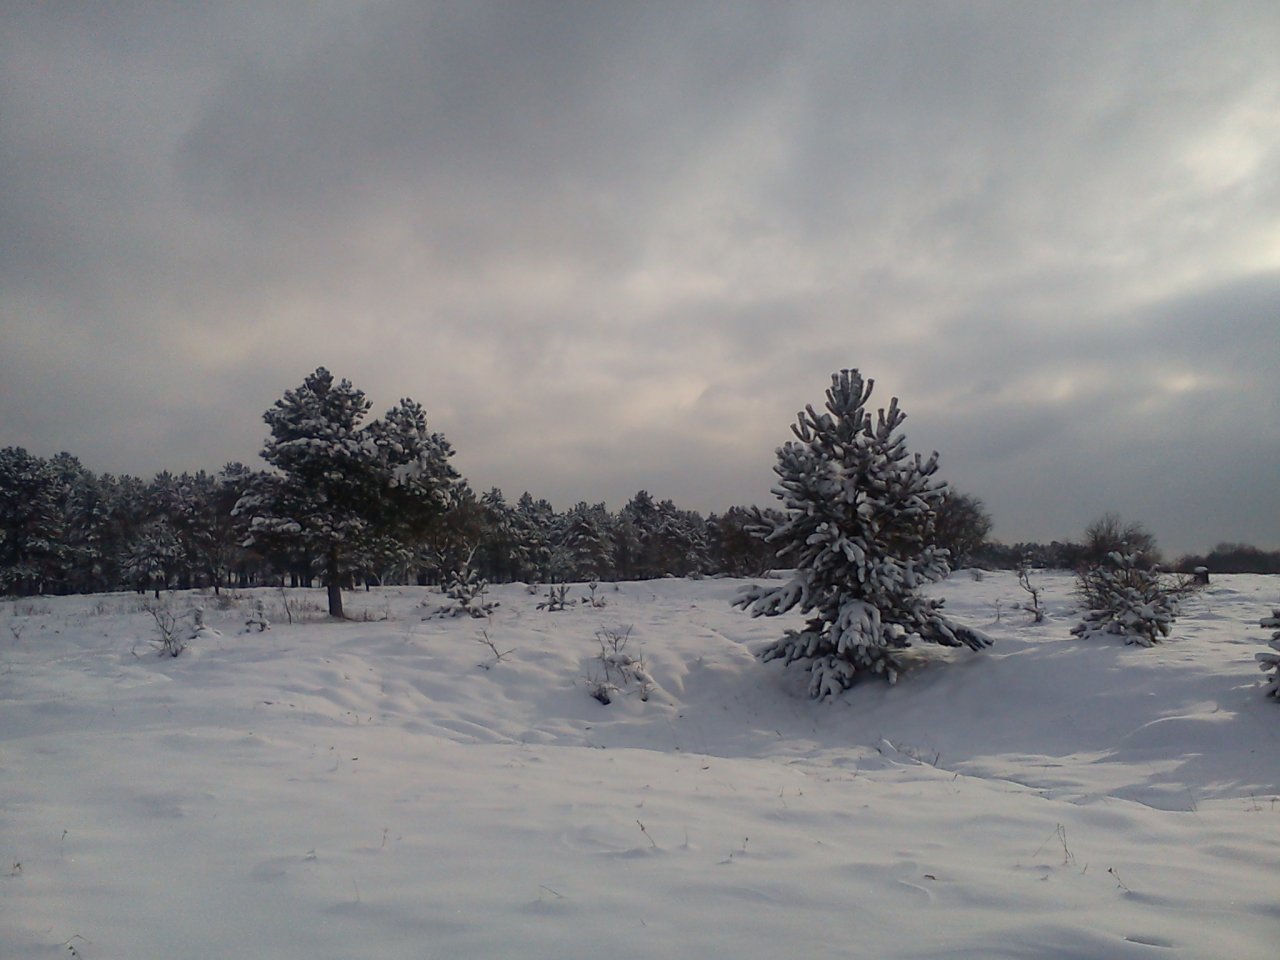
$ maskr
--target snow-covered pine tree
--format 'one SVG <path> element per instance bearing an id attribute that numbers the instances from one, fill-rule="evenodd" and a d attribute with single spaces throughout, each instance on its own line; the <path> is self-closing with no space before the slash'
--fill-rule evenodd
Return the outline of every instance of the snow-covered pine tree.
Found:
<path id="1" fill-rule="evenodd" d="M 552 564 L 552 545 L 555 539 L 556 517 L 553 506 L 545 499 L 536 499 L 526 490 L 519 498 L 512 518 L 514 534 L 521 545 L 523 564 L 520 577 L 531 583 L 550 579 Z"/>
<path id="2" fill-rule="evenodd" d="M 68 571 L 67 589 L 74 593 L 96 592 L 117 586 L 116 581 L 105 574 L 109 559 L 105 555 L 106 538 L 104 534 L 110 523 L 110 502 L 106 492 L 110 475 L 100 478 L 78 464 L 74 457 L 61 453 L 55 460 L 65 457 L 68 466 L 67 495 L 63 505 L 63 536 L 72 561 Z"/>
<path id="3" fill-rule="evenodd" d="M 706 522 L 696 512 L 679 510 L 669 498 L 658 502 L 645 490 L 641 490 L 620 510 L 613 536 L 616 567 L 619 577 L 629 579 L 648 579 L 666 576 L 687 576 L 701 573 L 710 566 L 709 548 Z"/>
<path id="4" fill-rule="evenodd" d="M 376 446 L 361 427 L 371 405 L 363 393 L 346 380 L 335 382 L 331 373 L 321 366 L 297 388 L 289 390 L 263 415 L 271 433 L 260 455 L 280 473 L 261 477 L 240 499 L 232 513 L 250 517 L 248 546 L 276 548 L 290 542 L 319 560 L 328 594 L 330 615 L 343 616 L 341 589 L 343 578 L 353 567 L 364 540 L 371 534 L 370 516 L 381 484 Z"/>
<path id="5" fill-rule="evenodd" d="M 105 578 L 111 585 L 111 589 L 136 587 L 135 579 L 126 568 L 133 553 L 132 546 L 138 537 L 138 532 L 147 522 L 147 484 L 140 478 L 125 473 L 116 477 L 107 474 L 102 477 L 102 494 L 105 501 L 105 520 L 99 530 L 99 541 Z"/>
<path id="6" fill-rule="evenodd" d="M 1268 643 L 1271 650 L 1255 654 L 1257 660 L 1262 671 L 1271 673 L 1265 691 L 1266 695 L 1273 697 L 1280 701 L 1280 608 L 1275 608 L 1270 617 L 1264 618 L 1259 623 L 1264 628 L 1269 628 L 1273 630 L 1272 636 Z"/>
<path id="7" fill-rule="evenodd" d="M 202 470 L 193 475 L 185 473 L 176 478 L 167 514 L 177 536 L 188 565 L 188 579 L 192 582 L 184 585 L 212 584 L 218 594 L 237 549 L 234 527 L 230 513 L 236 498 L 225 495 L 216 478 Z"/>
<path id="8" fill-rule="evenodd" d="M 159 600 L 162 589 L 169 589 L 173 584 L 176 572 L 184 562 L 182 546 L 168 518 L 162 515 L 139 527 L 123 549 L 122 570 L 140 594 L 151 588 Z"/>
<path id="9" fill-rule="evenodd" d="M 610 577 L 612 572 L 611 518 L 603 502 L 592 506 L 580 500 L 561 519 L 553 558 L 555 562 L 554 577 L 560 581 L 596 580 Z"/>
<path id="10" fill-rule="evenodd" d="M 516 529 L 515 508 L 507 502 L 501 489 L 494 487 L 480 497 L 481 525 L 481 536 L 472 564 L 483 577 L 495 582 L 510 582 L 518 577 L 525 564 L 525 545 L 520 542 Z"/>
<path id="11" fill-rule="evenodd" d="M 463 480 L 451 487 L 449 509 L 432 524 L 426 537 L 416 542 L 418 546 L 416 553 L 421 575 L 430 582 L 445 584 L 450 583 L 455 573 L 471 565 L 476 551 L 484 536 L 484 510 L 478 498 Z"/>
<path id="12" fill-rule="evenodd" d="M 714 563 L 720 572 L 733 576 L 761 576 L 776 564 L 775 549 L 763 540 L 763 535 L 757 531 L 769 532 L 782 518 L 782 513 L 771 507 L 764 511 L 757 507 L 732 506 L 722 516 L 709 518 L 708 525 L 714 536 Z"/>
<path id="13" fill-rule="evenodd" d="M 59 592 L 86 592 L 99 560 L 95 535 L 99 517 L 95 515 L 97 505 L 96 478 L 75 456 L 61 451 L 49 459 L 48 466 L 54 477 L 56 486 L 56 500 L 59 512 L 57 523 L 59 529 L 57 557 L 59 562 L 55 589 Z"/>
<path id="14" fill-rule="evenodd" d="M 62 540 L 56 479 L 47 461 L 31 454 L 23 447 L 6 447 L 0 450 L 0 594 L 32 594 L 46 592 L 56 568 L 60 565 L 59 546 Z"/>
<path id="15" fill-rule="evenodd" d="M 660 576 L 698 577 L 711 566 L 707 522 L 695 511 L 678 510 L 669 498 L 659 504 L 661 520 L 657 533 L 660 548 Z"/>
<path id="16" fill-rule="evenodd" d="M 615 539 L 615 557 L 620 576 L 625 579 L 646 579 L 661 576 L 661 543 L 658 532 L 662 519 L 658 504 L 647 490 L 642 489 L 620 510 L 618 529 Z"/>
<path id="17" fill-rule="evenodd" d="M 865 674 L 879 674 L 894 682 L 902 667 L 899 652 L 918 639 L 947 646 L 987 647 L 992 640 L 976 630 L 953 623 L 939 613 L 943 601 L 922 596 L 918 588 L 948 575 L 946 551 L 931 544 L 931 518 L 947 487 L 936 478 L 937 453 L 925 461 L 907 451 L 904 435 L 895 433 L 905 418 L 895 399 L 873 419 L 866 406 L 874 384 L 855 369 L 833 373 L 824 414 L 807 406 L 792 429 L 797 438 L 778 449 L 776 493 L 786 510 L 764 537 L 776 548 L 780 562 L 794 564 L 795 574 L 785 585 L 748 587 L 733 602 L 756 616 L 780 615 L 794 608 L 811 615 L 801 631 L 789 631 L 762 653 L 763 659 L 802 663 L 811 674 L 809 695 L 821 699 L 846 689 Z"/>
<path id="18" fill-rule="evenodd" d="M 362 391 L 320 366 L 300 387 L 288 391 L 263 416 L 271 431 L 261 456 L 280 473 L 261 478 L 240 498 L 233 512 L 250 518 L 249 544 L 293 542 L 318 561 L 328 593 L 330 616 L 343 617 L 341 586 L 353 572 L 368 564 L 367 548 L 385 535 L 417 536 L 450 505 L 457 476 L 446 462 L 453 451 L 440 435 L 428 432 L 421 406 L 405 399 L 383 419 L 363 424 L 371 405 Z"/>
<path id="19" fill-rule="evenodd" d="M 429 430 L 424 409 L 415 401 L 405 398 L 380 420 L 370 423 L 368 430 L 375 440 L 383 467 L 389 471 L 388 489 L 383 498 L 384 511 L 383 526 L 395 531 L 403 541 L 414 545 L 430 539 L 442 516 L 458 503 L 465 484 L 449 462 L 455 452 L 443 434 Z"/>
<path id="20" fill-rule="evenodd" d="M 1108 554 L 1101 563 L 1085 567 L 1078 576 L 1078 589 L 1089 608 L 1080 623 L 1072 628 L 1072 633 L 1086 639 L 1102 635 L 1119 635 L 1128 643 L 1149 647 L 1168 636 L 1176 613 L 1177 603 L 1175 591 L 1164 583 L 1156 570 L 1142 563 L 1142 554 L 1135 551 L 1116 550 Z"/>
<path id="21" fill-rule="evenodd" d="M 467 616 L 477 619 L 481 619 L 491 616 L 499 603 L 485 599 L 489 583 L 468 564 L 454 573 L 445 591 L 445 595 L 454 602 L 437 608 L 434 615 L 442 617 L 454 617 Z"/>

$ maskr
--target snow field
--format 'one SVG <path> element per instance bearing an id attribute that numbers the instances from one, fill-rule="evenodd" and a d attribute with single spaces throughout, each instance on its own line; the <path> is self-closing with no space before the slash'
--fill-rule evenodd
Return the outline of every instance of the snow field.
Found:
<path id="1" fill-rule="evenodd" d="M 920 648 L 919 666 L 894 687 L 864 683 L 830 704 L 804 700 L 805 676 L 752 655 L 791 621 L 749 618 L 728 605 L 742 581 L 658 581 L 603 588 L 609 606 L 544 613 L 522 585 L 493 588 L 499 606 L 489 621 L 420 618 L 442 602 L 439 592 L 407 587 L 347 595 L 348 613 L 370 621 L 286 623 L 279 591 L 248 591 L 228 610 L 209 597 L 174 595 L 179 609 L 202 601 L 210 629 L 178 659 L 157 658 L 148 644 L 155 625 L 131 595 L 5 601 L 1 614 L 0 678 L 0 957 L 162 957 L 377 958 L 424 957 L 1274 957 L 1280 920 L 1280 706 L 1265 699 L 1253 654 L 1264 646 L 1257 622 L 1280 598 L 1276 577 L 1223 577 L 1186 604 L 1170 641 L 1150 649 L 1074 639 L 1070 576 L 1044 573 L 1049 620 L 1033 627 L 1012 574 L 957 575 L 937 586 L 951 616 L 992 634 L 997 645 L 984 653 Z M 597 632 L 626 628 L 654 683 L 648 701 L 626 691 L 606 707 L 588 696 L 586 679 L 599 669 Z M 268 633 L 238 633 L 257 596 L 276 622 Z M 480 630 L 510 655 L 496 663 Z"/>

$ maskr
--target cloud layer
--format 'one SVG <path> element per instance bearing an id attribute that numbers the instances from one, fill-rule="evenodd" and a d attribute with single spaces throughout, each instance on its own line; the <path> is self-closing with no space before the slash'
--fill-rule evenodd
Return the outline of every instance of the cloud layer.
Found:
<path id="1" fill-rule="evenodd" d="M 800 405 L 820 400 L 832 370 L 854 365 L 902 400 L 913 445 L 941 451 L 945 474 L 988 502 L 1003 540 L 1068 538 L 1108 508 L 1148 524 L 1170 551 L 1205 549 L 1224 539 L 1280 548 L 1280 88 L 1280 14 L 1271 4 L 943 5 L 294 3 L 112 6 L 108 16 L 39 3 L 8 14 L 0 46 L 0 155 L 7 177 L 0 199 L 0 442 L 77 453 L 92 469 L 142 473 L 252 459 L 263 439 L 262 410 L 321 363 L 366 389 L 381 408 L 412 395 L 459 450 L 458 465 L 476 486 L 619 504 L 641 487 L 703 511 L 768 500 L 773 452 Z"/>

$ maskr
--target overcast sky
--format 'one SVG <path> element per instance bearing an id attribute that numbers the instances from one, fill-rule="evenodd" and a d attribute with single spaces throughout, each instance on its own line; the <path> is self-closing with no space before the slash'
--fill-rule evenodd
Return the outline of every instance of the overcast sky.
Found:
<path id="1" fill-rule="evenodd" d="M 405 395 L 422 402 L 474 488 L 621 505 L 640 488 L 704 513 L 738 503 L 771 503 L 774 454 L 802 405 L 821 401 L 833 370 L 854 366 L 876 381 L 876 401 L 900 397 L 911 447 L 940 453 L 945 478 L 987 502 L 1000 540 L 1071 538 L 1107 509 L 1148 525 L 1168 554 L 1206 550 L 1224 539 L 1280 549 L 1280 5 L 1273 3 L 604 3 L 247 2 L 70 4 L 0 1 L 0 441 L 45 456 L 67 449 L 96 472 L 217 469 L 230 459 L 260 465 L 264 410 L 321 364 L 367 391 L 379 414 Z"/>

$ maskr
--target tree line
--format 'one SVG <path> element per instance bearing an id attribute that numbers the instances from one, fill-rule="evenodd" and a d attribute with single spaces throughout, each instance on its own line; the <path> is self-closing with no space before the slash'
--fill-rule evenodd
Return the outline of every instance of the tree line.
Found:
<path id="1" fill-rule="evenodd" d="M 0 594 L 22 595 L 267 585 L 308 585 L 318 581 L 329 588 L 331 610 L 341 612 L 341 589 L 363 584 L 438 583 L 464 569 L 491 582 L 558 582 L 708 575 L 755 576 L 779 564 L 773 545 L 761 537 L 781 518 L 777 509 L 738 505 L 706 517 L 640 490 L 616 513 L 602 503 L 579 502 L 563 512 L 527 492 L 511 503 L 497 487 L 478 495 L 449 463 L 454 451 L 445 437 L 429 428 L 422 406 L 407 398 L 375 420 L 363 392 L 320 367 L 263 414 L 269 433 L 261 453 L 268 470 L 231 462 L 215 473 L 159 473 L 148 480 L 128 475 L 96 474 L 67 452 L 45 459 L 18 447 L 0 448 Z M 950 566 L 1078 568 L 1088 545 L 1021 543 L 1009 546 L 987 540 L 993 522 L 980 499 L 948 489 L 931 516 L 931 541 L 950 552 Z M 1207 557 L 1179 561 L 1221 572 L 1280 572 L 1280 556 L 1242 545 L 1222 545 Z"/>
<path id="2" fill-rule="evenodd" d="M 23 595 L 204 587 L 323 584 L 331 590 L 331 609 L 341 613 L 341 589 L 364 584 L 438 583 L 464 568 L 493 582 L 559 582 L 721 574 L 744 576 L 761 574 L 776 562 L 771 548 L 751 533 L 774 513 L 740 505 L 706 517 L 640 490 L 616 513 L 602 503 L 579 502 L 563 512 L 527 492 L 511 503 L 497 487 L 478 495 L 450 465 L 453 449 L 443 436 L 430 430 L 421 406 L 405 399 L 381 418 L 368 420 L 369 404 L 362 392 L 321 367 L 264 414 L 270 433 L 261 453 L 270 470 L 229 463 L 216 473 L 159 473 L 147 481 L 130 475 L 95 474 L 68 452 L 45 459 L 16 446 L 0 449 L 0 593 Z"/>
<path id="3" fill-rule="evenodd" d="M 1053 541 L 1047 544 L 1032 542 L 1006 544 L 996 541 L 984 541 L 971 555 L 972 565 L 990 569 L 1015 569 L 1021 565 L 1047 569 L 1077 570 L 1094 560 L 1097 549 L 1091 545 L 1090 536 L 1083 541 Z M 1201 568 L 1211 574 L 1235 574 L 1239 573 L 1280 574 L 1280 551 L 1265 551 L 1252 545 L 1225 542 L 1217 545 L 1207 554 L 1183 554 L 1171 561 L 1164 561 L 1159 550 L 1142 547 L 1150 561 L 1174 572 L 1190 574 Z"/>
<path id="4" fill-rule="evenodd" d="M 45 460 L 15 446 L 0 451 L 0 594 L 29 595 L 136 590 L 307 585 L 324 578 L 323 557 L 296 531 L 281 529 L 251 537 L 252 516 L 232 512 L 246 492 L 263 486 L 265 473 L 232 462 L 215 474 L 162 472 L 147 481 L 130 475 L 95 474 L 66 452 Z M 376 538 L 354 549 L 350 569 L 339 578 L 343 585 L 437 583 L 466 564 L 490 582 L 557 582 L 719 574 L 757 576 L 773 564 L 772 550 L 749 533 L 762 511 L 739 506 L 705 517 L 641 490 L 620 510 L 612 513 L 603 503 L 578 503 L 563 512 L 526 492 L 511 503 L 497 487 L 478 496 L 461 479 L 452 487 L 450 507 L 418 530 Z"/>

